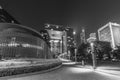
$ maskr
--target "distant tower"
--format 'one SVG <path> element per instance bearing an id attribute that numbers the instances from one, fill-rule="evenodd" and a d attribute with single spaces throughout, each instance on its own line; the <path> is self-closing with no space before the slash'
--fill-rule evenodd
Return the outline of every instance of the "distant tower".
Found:
<path id="1" fill-rule="evenodd" d="M 80 34 L 80 37 L 81 43 L 86 43 L 85 36 L 85 28 L 83 26 L 82 31 Z"/>

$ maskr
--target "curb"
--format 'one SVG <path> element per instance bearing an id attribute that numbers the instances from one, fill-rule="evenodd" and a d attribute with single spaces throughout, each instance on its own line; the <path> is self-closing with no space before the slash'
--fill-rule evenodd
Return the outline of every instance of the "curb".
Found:
<path id="1" fill-rule="evenodd" d="M 58 68 L 62 66 L 62 62 L 56 62 L 54 63 L 55 62 L 41 65 L 28 66 L 22 67 L 20 67 L 16 68 L 18 67 L 12 68 L 1 69 L 0 72 L 1 73 L 0 78 L 3 77 L 7 77 L 8 75 L 8 77 L 12 76 L 23 75 L 28 74 L 35 73 L 39 72 L 38 73 L 42 72 L 41 73 L 50 71 Z"/>
<path id="2" fill-rule="evenodd" d="M 87 66 L 81 66 L 81 68 L 90 69 L 94 71 L 100 72 L 112 75 L 116 76 L 120 76 L 120 72 L 116 71 L 114 71 L 108 70 L 110 71 L 102 69 L 101 70 L 96 68 L 96 69 L 91 68 L 93 67 Z M 118 73 L 118 74 L 117 75 L 117 73 Z"/>
<path id="3" fill-rule="evenodd" d="M 52 71 L 57 69 L 63 66 L 61 65 L 63 64 L 60 65 L 50 69 L 44 70 L 37 73 L 41 74 L 39 73 L 44 73 Z M 33 72 L 36 73 L 38 72 Z"/>
<path id="4" fill-rule="evenodd" d="M 53 68 L 40 71 L 31 73 L 25 73 L 16 75 L 6 76 L 0 77 L 0 79 L 7 79 L 14 78 L 27 76 L 39 74 L 46 73 L 60 68 L 61 66 L 62 68 L 62 64 Z"/>
<path id="5" fill-rule="evenodd" d="M 116 76 L 120 76 L 120 74 L 114 74 L 118 72 L 116 71 L 117 72 L 112 71 L 114 72 L 110 72 L 102 70 L 96 69 L 95 71 L 101 72 L 112 75 Z M 120 72 L 119 71 L 119 73 L 120 73 Z"/>

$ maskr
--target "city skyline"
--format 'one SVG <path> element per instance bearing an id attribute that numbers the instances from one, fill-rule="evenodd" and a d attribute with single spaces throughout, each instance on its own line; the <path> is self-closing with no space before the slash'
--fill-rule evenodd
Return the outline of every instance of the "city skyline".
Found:
<path id="1" fill-rule="evenodd" d="M 86 31 L 86 38 L 88 38 L 90 33 L 95 32 L 97 33 L 97 29 L 98 29 L 104 25 L 109 22 L 115 22 L 119 24 L 120 22 L 120 9 L 119 11 L 120 4 L 119 6 L 120 2 L 119 0 L 114 1 L 112 0 L 101 0 L 103 1 L 93 0 L 90 1 L 86 0 L 79 0 L 73 1 L 63 0 L 65 1 L 55 0 L 50 1 L 46 0 L 41 0 L 31 1 L 25 0 L 27 1 L 19 0 L 12 0 L 10 1 L 0 0 L 0 5 L 12 15 L 14 16 L 16 20 L 18 20 L 21 24 L 35 29 L 38 30 L 42 29 L 45 23 L 47 23 L 66 26 L 72 27 L 75 30 L 77 35 L 76 38 L 78 42 L 80 39 L 80 32 L 82 27 L 85 27 Z"/>

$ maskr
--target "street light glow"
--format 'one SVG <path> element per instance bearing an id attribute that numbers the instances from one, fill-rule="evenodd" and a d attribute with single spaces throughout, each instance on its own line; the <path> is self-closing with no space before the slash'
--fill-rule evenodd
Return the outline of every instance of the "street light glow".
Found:
<path id="1" fill-rule="evenodd" d="M 74 35 L 77 33 L 74 31 L 73 34 Z"/>
<path id="2" fill-rule="evenodd" d="M 94 52 L 94 43 L 90 43 L 91 47 L 91 51 Z"/>
<path id="3" fill-rule="evenodd" d="M 89 44 L 92 46 L 95 44 L 93 43 Z"/>
<path id="4" fill-rule="evenodd" d="M 90 69 L 82 68 L 72 67 L 67 69 L 72 73 L 80 74 L 81 73 L 89 73 L 94 71 Z"/>

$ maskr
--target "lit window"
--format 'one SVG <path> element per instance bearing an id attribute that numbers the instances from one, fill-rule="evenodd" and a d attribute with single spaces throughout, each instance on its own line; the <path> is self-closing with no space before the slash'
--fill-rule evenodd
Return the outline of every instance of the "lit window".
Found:
<path id="1" fill-rule="evenodd" d="M 59 26 L 56 26 L 56 28 L 59 28 Z"/>
<path id="2" fill-rule="evenodd" d="M 30 47 L 30 45 L 28 44 L 22 44 L 23 47 Z"/>
<path id="3" fill-rule="evenodd" d="M 2 43 L 1 45 L 0 43 L 0 46 L 4 47 L 8 45 L 6 43 Z"/>
<path id="4" fill-rule="evenodd" d="M 69 38 L 70 38 L 70 36 L 66 37 Z"/>
<path id="5" fill-rule="evenodd" d="M 16 47 L 21 44 L 15 43 L 8 43 L 10 44 L 6 44 L 11 47 L 12 46 Z"/>

